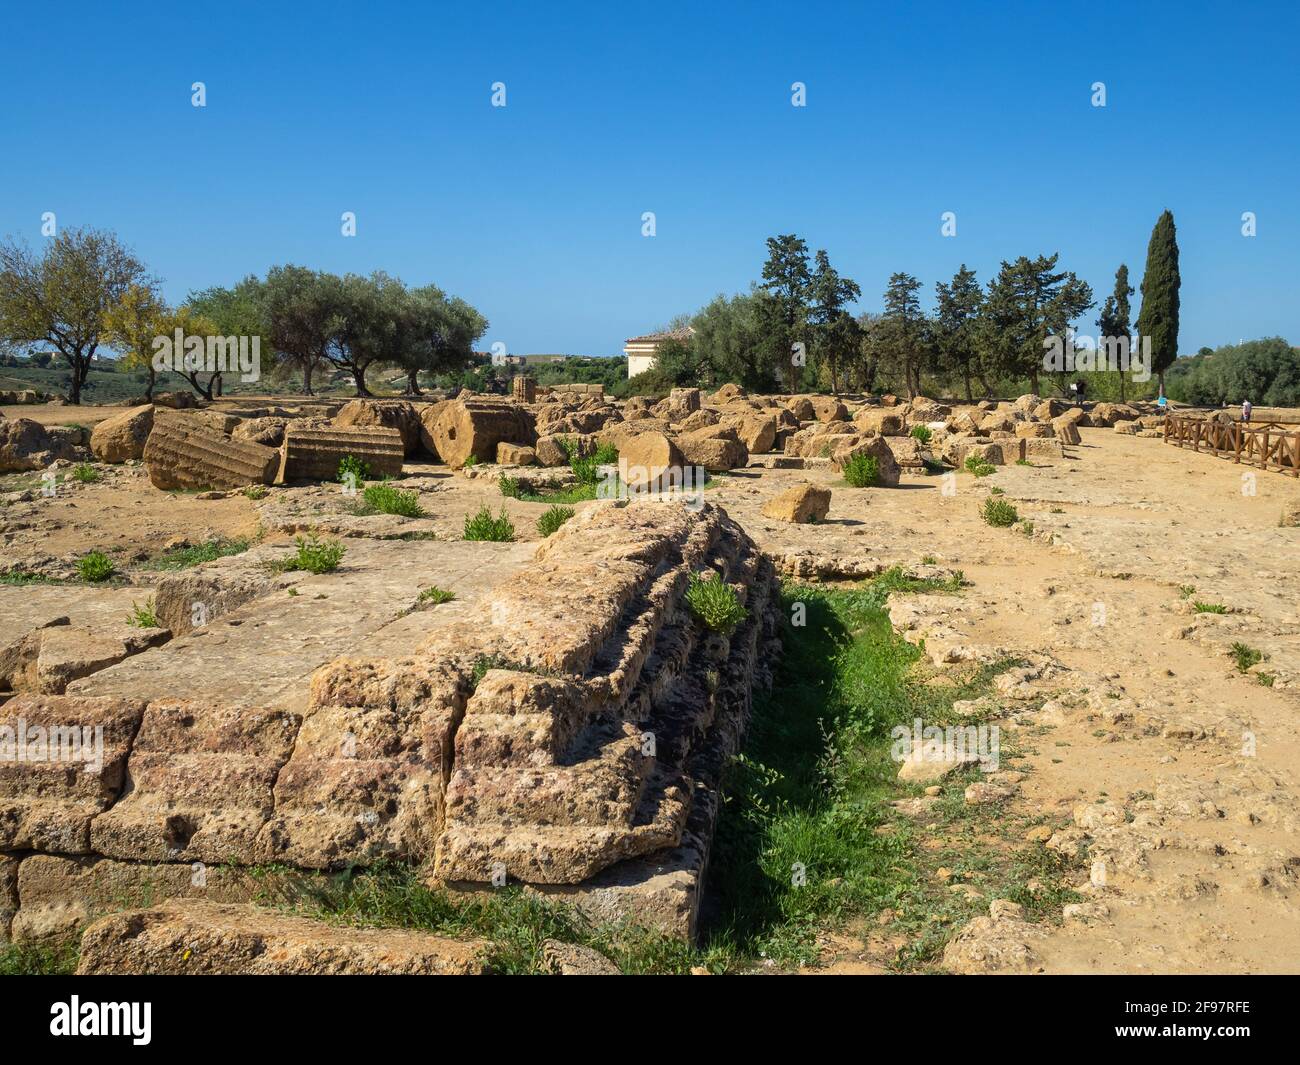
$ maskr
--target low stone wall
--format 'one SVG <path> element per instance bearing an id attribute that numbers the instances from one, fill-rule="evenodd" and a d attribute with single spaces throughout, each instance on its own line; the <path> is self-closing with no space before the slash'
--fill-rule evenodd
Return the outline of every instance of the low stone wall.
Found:
<path id="1" fill-rule="evenodd" d="M 776 631 L 775 571 L 740 528 L 711 504 L 696 512 L 674 501 L 590 507 L 539 547 L 532 563 L 499 585 L 467 617 L 436 629 L 405 656 L 336 659 L 315 672 L 308 698 L 250 707 L 158 691 L 156 698 L 22 694 L 0 708 L 0 726 L 77 730 L 88 743 L 102 725 L 102 745 L 66 758 L 0 760 L 0 931 L 22 941 L 53 938 L 133 904 L 186 897 L 227 904 L 254 897 L 258 888 L 243 867 L 275 862 L 316 874 L 388 860 L 410 863 L 438 881 L 474 891 L 510 880 L 564 895 L 602 917 L 626 917 L 684 937 L 692 934 L 723 768 L 744 735 L 754 684 L 765 682 Z M 712 571 L 733 585 L 749 615 L 730 636 L 707 632 L 690 616 L 684 598 L 691 574 Z M 97 957 L 116 957 L 98 925 Z"/>

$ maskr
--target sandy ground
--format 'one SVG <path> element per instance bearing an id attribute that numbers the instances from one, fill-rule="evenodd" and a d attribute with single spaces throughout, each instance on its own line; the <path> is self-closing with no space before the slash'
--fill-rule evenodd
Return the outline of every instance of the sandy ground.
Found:
<path id="1" fill-rule="evenodd" d="M 945 495 L 941 478 L 905 478 L 901 491 L 838 488 L 833 475 L 772 471 L 758 481 L 731 477 L 715 496 L 766 548 L 915 564 L 928 559 L 963 570 L 971 586 L 954 612 L 951 600 L 934 596 L 910 610 L 932 656 L 952 647 L 955 656 L 1028 655 L 1045 670 L 1005 700 L 1015 722 L 1043 729 L 1012 809 L 1050 814 L 1065 848 L 1082 839 L 1105 868 L 1086 871 L 1080 886 L 1098 908 L 1031 943 L 1034 970 L 1053 972 L 1271 972 L 1300 970 L 1300 807 L 1297 789 L 1300 752 L 1300 529 L 1277 527 L 1283 501 L 1300 497 L 1300 483 L 1280 474 L 1249 471 L 1216 458 L 1101 429 L 1088 429 L 1066 463 L 1003 467 L 991 478 L 957 475 L 954 494 Z M 827 523 L 812 528 L 781 525 L 756 513 L 772 481 L 830 483 L 834 495 Z M 1035 532 L 988 527 L 977 516 L 978 504 L 994 486 L 1001 487 Z M 1233 641 L 1261 649 L 1266 659 L 1243 675 L 1228 652 Z M 1229 614 L 1195 613 L 1190 600 L 1223 604 Z M 1085 831 L 1100 816 L 1120 823 Z M 1275 679 L 1269 688 L 1256 679 L 1261 672 Z"/>

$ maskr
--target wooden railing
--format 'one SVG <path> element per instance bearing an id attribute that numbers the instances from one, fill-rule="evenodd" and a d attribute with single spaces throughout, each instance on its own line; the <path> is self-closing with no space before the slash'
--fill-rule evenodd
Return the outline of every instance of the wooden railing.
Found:
<path id="1" fill-rule="evenodd" d="M 1300 479 L 1300 426 L 1276 422 L 1248 423 L 1237 420 L 1218 420 L 1211 418 L 1170 415 L 1165 419 L 1165 442 L 1215 454 L 1221 457 L 1287 473 Z"/>

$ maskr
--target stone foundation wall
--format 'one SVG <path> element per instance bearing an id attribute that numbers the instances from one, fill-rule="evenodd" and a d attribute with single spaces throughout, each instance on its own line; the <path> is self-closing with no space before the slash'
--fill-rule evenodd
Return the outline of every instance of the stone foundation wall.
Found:
<path id="1" fill-rule="evenodd" d="M 567 896 L 602 917 L 628 917 L 686 937 L 692 933 L 723 768 L 744 735 L 754 685 L 766 682 L 775 640 L 776 578 L 771 564 L 726 513 L 708 504 L 697 513 L 678 503 L 647 501 L 589 508 L 540 546 L 532 563 L 496 587 L 473 614 L 440 627 L 400 658 L 338 658 L 315 672 L 306 705 L 221 705 L 160 690 L 153 698 L 21 694 L 0 708 L 0 726 L 104 728 L 99 761 L 0 759 L 0 933 L 23 941 L 53 938 L 122 908 L 187 897 L 228 904 L 256 896 L 259 888 L 244 868 L 271 862 L 319 873 L 388 860 L 410 863 L 440 882 L 476 891 L 508 879 Z M 729 636 L 706 631 L 692 618 L 683 599 L 692 573 L 715 572 L 735 588 L 749 615 Z"/>

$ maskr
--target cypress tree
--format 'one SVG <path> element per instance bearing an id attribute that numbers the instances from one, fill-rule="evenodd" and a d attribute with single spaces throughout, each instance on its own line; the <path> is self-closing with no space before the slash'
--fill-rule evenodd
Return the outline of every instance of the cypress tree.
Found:
<path id="1" fill-rule="evenodd" d="M 1136 328 L 1142 338 L 1150 337 L 1153 370 L 1157 373 L 1162 391 L 1164 384 L 1164 371 L 1176 361 L 1179 326 L 1179 292 L 1180 284 L 1179 257 L 1174 220 L 1171 211 L 1165 210 L 1156 222 L 1150 239 L 1144 276 L 1141 286 L 1142 301 Z"/>

